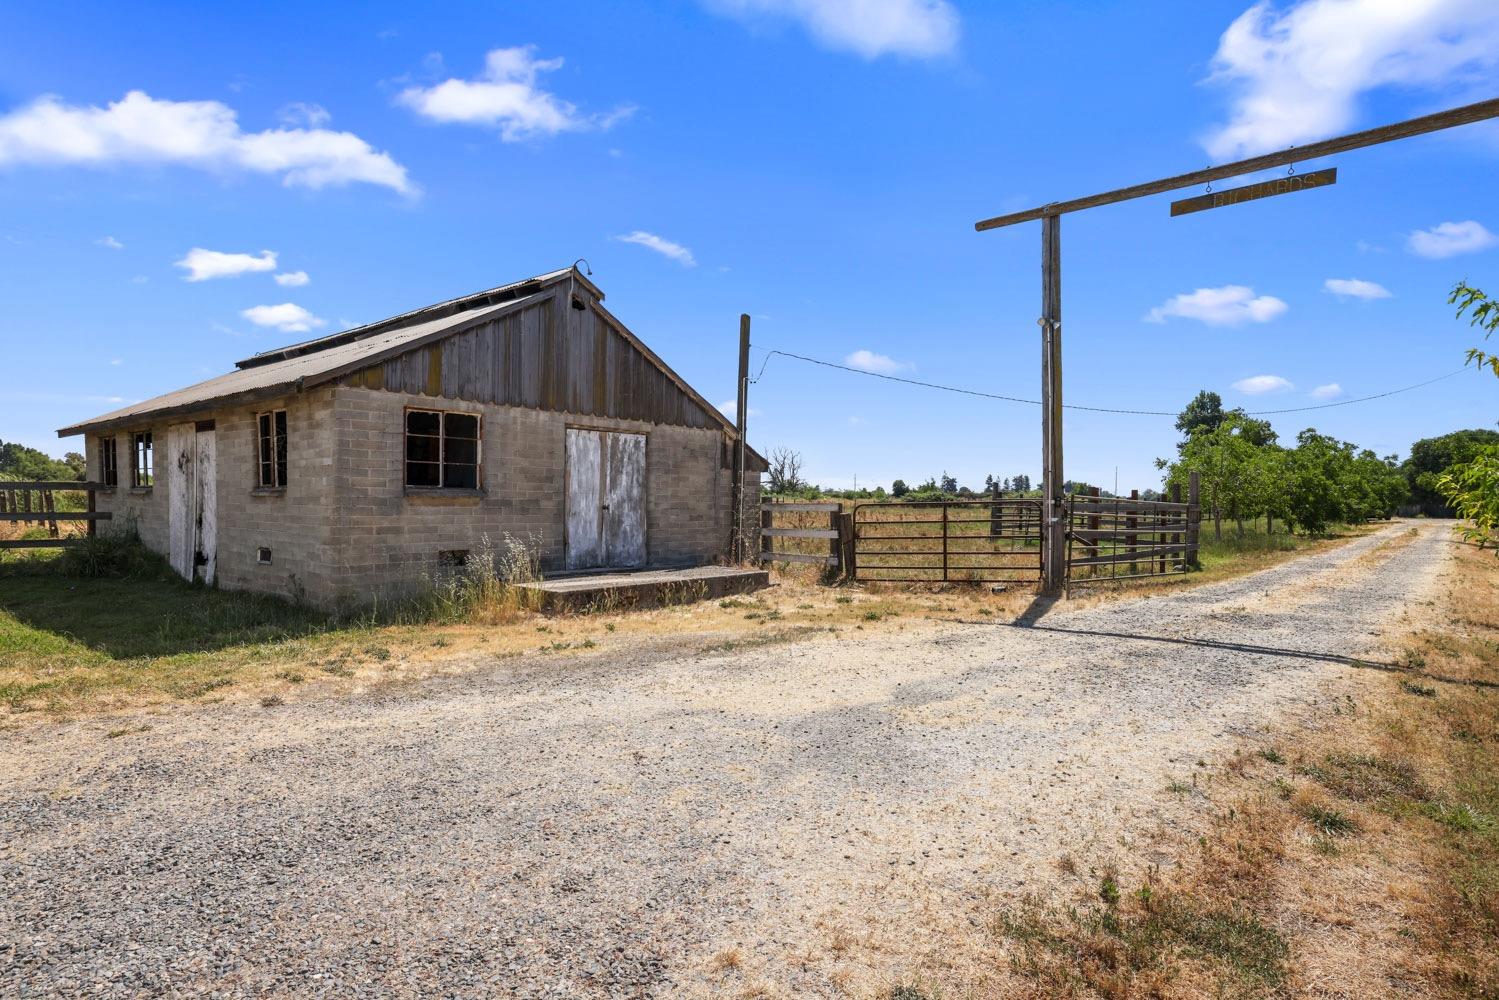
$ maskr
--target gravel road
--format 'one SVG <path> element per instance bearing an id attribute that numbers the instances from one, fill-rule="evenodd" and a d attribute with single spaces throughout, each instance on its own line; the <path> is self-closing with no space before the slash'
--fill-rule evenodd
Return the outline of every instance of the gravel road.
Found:
<path id="1" fill-rule="evenodd" d="M 1336 697 L 1339 678 L 1369 675 L 1349 657 L 1379 658 L 1381 636 L 1411 627 L 1448 559 L 1447 525 L 1397 523 L 1352 543 L 1240 579 L 1147 599 L 1057 605 L 1017 624 L 943 624 L 890 632 L 856 632 L 704 655 L 682 641 L 489 663 L 391 695 L 310 701 L 275 708 L 212 706 L 149 718 L 150 730 L 108 740 L 119 719 L 27 728 L 0 737 L 0 987 L 1 996 L 568 996 L 867 995 L 916 969 L 937 979 L 966 979 L 996 902 L 1059 886 L 1058 856 L 1149 864 L 1191 808 L 1163 787 L 1273 717 L 1314 712 Z"/>

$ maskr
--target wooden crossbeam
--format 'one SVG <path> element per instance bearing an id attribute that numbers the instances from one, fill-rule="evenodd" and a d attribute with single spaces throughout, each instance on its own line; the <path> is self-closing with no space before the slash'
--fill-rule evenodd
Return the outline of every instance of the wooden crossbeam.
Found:
<path id="1" fill-rule="evenodd" d="M 1310 144 L 1097 194 L 986 219 L 975 223 L 975 230 L 986 231 L 1189 187 L 1204 185 L 1213 181 L 1276 167 L 1305 162 L 1325 156 L 1499 117 L 1499 99 L 1490 99 L 1450 110 L 1357 132 Z"/>

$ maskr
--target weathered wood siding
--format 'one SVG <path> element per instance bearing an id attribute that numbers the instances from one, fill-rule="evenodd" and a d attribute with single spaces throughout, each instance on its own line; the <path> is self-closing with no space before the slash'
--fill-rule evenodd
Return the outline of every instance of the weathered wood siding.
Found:
<path id="1" fill-rule="evenodd" d="M 561 293 L 534 306 L 345 376 L 344 385 L 613 418 L 699 428 L 718 428 L 720 423 L 596 311 L 585 295 L 582 310 L 573 308 L 566 294 Z"/>

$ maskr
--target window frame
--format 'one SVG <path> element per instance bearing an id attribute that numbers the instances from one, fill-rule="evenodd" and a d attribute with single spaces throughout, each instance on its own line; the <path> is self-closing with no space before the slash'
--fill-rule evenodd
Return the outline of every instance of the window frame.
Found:
<path id="1" fill-rule="evenodd" d="M 448 410 L 417 406 L 407 406 L 403 412 L 402 457 L 402 481 L 404 490 L 425 493 L 452 493 L 475 494 L 481 492 L 483 480 L 483 415 L 477 412 L 462 410 Z M 456 438 L 455 440 L 472 440 L 474 445 L 474 462 L 450 463 L 447 455 L 449 439 L 448 419 L 451 415 L 474 420 L 474 438 Z M 438 417 L 437 434 L 417 434 L 416 437 L 436 439 L 438 447 L 436 460 L 413 460 L 410 456 L 410 441 L 413 436 L 409 425 L 413 414 L 434 415 Z M 411 468 L 412 464 L 435 465 L 437 472 L 437 485 L 412 483 Z M 448 468 L 450 464 L 473 468 L 473 485 L 454 486 L 448 483 Z"/>
<path id="2" fill-rule="evenodd" d="M 260 411 L 255 414 L 255 488 L 259 490 L 284 491 L 287 485 L 289 458 L 289 422 L 286 409 Z"/>
<path id="3" fill-rule="evenodd" d="M 116 438 L 113 434 L 98 437 L 100 482 L 103 487 L 111 490 L 118 487 L 118 462 Z"/>
<path id="4" fill-rule="evenodd" d="M 131 432 L 130 438 L 132 454 L 131 471 L 131 488 L 138 490 L 149 490 L 154 488 L 154 437 L 151 429 Z"/>

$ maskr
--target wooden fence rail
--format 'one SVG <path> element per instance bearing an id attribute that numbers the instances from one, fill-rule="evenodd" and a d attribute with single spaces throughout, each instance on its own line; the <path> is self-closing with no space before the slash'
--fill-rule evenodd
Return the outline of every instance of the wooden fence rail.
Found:
<path id="1" fill-rule="evenodd" d="M 36 523 L 45 526 L 48 537 L 41 539 L 22 539 L 0 538 L 0 549 L 56 548 L 75 544 L 96 534 L 98 521 L 112 520 L 112 513 L 97 511 L 96 491 L 105 488 L 101 483 L 60 481 L 6 481 L 0 481 L 0 523 Z M 83 512 L 58 510 L 56 493 L 82 492 L 86 494 L 86 508 Z M 58 522 L 86 522 L 85 535 L 63 535 Z"/>
<path id="2" fill-rule="evenodd" d="M 761 517 L 759 561 L 763 563 L 772 561 L 817 564 L 837 569 L 842 566 L 841 552 L 840 515 L 841 505 L 835 502 L 770 502 L 761 504 Z M 785 513 L 822 513 L 828 515 L 828 527 L 822 528 L 777 526 L 775 522 L 776 515 Z M 827 554 L 803 552 L 775 549 L 775 539 L 798 539 L 827 540 L 829 550 Z"/>

